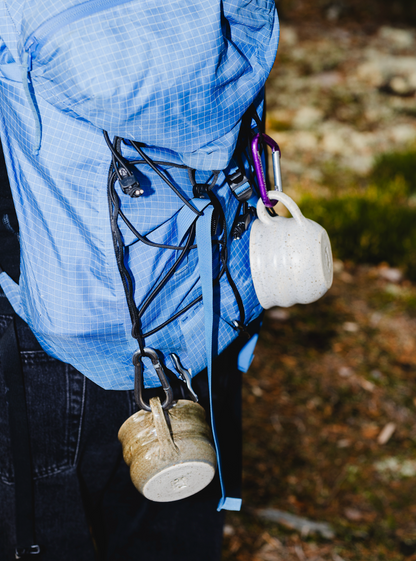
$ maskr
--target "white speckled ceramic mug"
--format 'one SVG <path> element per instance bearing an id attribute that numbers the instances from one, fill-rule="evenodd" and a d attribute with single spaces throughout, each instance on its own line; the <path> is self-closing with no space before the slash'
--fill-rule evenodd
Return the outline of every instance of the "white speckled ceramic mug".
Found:
<path id="1" fill-rule="evenodd" d="M 273 217 L 269 215 L 261 199 L 258 201 L 257 208 L 258 219 L 253 223 L 250 236 L 250 266 L 255 290 L 260 303 L 266 309 L 275 306 L 287 307 L 297 303 L 307 304 L 317 300 L 331 287 L 333 278 L 333 262 L 330 242 L 327 232 L 317 223 L 304 217 L 297 204 L 285 193 L 277 191 L 268 191 L 269 198 L 283 203 L 292 214 L 292 219 L 279 216 Z"/>

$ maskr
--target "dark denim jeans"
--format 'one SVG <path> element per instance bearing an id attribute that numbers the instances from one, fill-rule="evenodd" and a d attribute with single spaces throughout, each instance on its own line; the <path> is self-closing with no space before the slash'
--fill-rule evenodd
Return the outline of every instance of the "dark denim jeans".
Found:
<path id="1" fill-rule="evenodd" d="M 217 478 L 204 491 L 187 499 L 171 503 L 153 503 L 141 496 L 131 483 L 127 467 L 123 461 L 117 435 L 120 425 L 136 410 L 132 392 L 103 390 L 70 366 L 55 360 L 42 351 L 26 324 L 18 319 L 17 326 L 24 375 L 34 476 L 36 541 L 43 547 L 42 561 L 144 560 L 149 561 L 214 561 L 220 558 L 222 536 L 223 514 L 215 511 L 220 494 Z M 239 488 L 240 435 L 238 421 L 240 375 L 236 368 L 236 357 L 240 344 L 236 343 L 221 355 L 214 371 L 221 372 L 217 387 L 217 423 L 223 427 L 222 437 L 228 480 Z M 0 560 L 7 561 L 14 559 L 15 533 L 15 515 L 13 473 L 4 378 L 0 374 Z M 0 299 L 0 337 L 11 320 L 11 309 L 3 295 Z M 206 376 L 202 373 L 195 378 L 194 386 L 206 407 L 207 393 Z"/>

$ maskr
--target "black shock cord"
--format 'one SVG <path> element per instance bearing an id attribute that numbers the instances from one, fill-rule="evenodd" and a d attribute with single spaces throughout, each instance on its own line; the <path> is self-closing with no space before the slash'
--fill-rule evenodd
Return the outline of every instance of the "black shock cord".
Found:
<path id="1" fill-rule="evenodd" d="M 103 134 L 108 147 L 110 150 L 112 154 L 113 158 L 113 166 L 116 170 L 117 172 L 117 168 L 114 164 L 114 159 L 118 161 L 120 165 L 124 166 L 125 162 L 122 157 L 116 149 L 117 143 L 119 139 L 119 137 L 115 137 L 115 138 L 114 142 L 115 146 L 112 144 L 106 131 L 103 131 Z"/>
<path id="2" fill-rule="evenodd" d="M 183 250 L 185 246 L 177 246 L 157 243 L 150 240 L 145 236 L 139 233 L 135 227 L 131 223 L 122 211 L 119 208 L 118 213 L 119 215 L 126 225 L 135 236 L 140 241 L 145 244 L 156 248 L 178 250 Z M 113 187 L 117 179 L 115 172 L 113 172 L 111 167 L 112 173 L 109 180 L 112 183 Z M 196 245 L 192 245 L 186 249 L 192 249 L 196 248 Z M 115 192 L 112 188 L 111 193 Z"/>
<path id="3" fill-rule="evenodd" d="M 209 195 L 213 205 L 220 217 L 222 224 L 224 241 L 220 253 L 220 258 L 229 283 L 237 303 L 240 317 L 239 326 L 244 326 L 245 320 L 245 311 L 243 301 L 235 283 L 231 276 L 228 265 L 228 238 L 227 225 L 224 211 L 216 195 L 210 190 Z"/>
<path id="4" fill-rule="evenodd" d="M 123 167 L 140 164 L 148 164 L 191 210 L 198 216 L 202 215 L 178 190 L 172 183 L 156 166 L 161 165 L 166 165 L 188 169 L 189 176 L 194 180 L 194 171 L 186 166 L 164 162 L 155 162 L 148 157 L 136 142 L 130 141 L 143 160 L 129 161 L 124 159 L 120 152 L 122 139 L 116 136 L 112 144 L 107 134 L 104 132 L 105 140 L 111 151 L 112 159 L 108 176 L 108 193 L 111 225 L 115 252 L 117 263 L 123 284 L 132 324 L 132 335 L 138 342 L 141 353 L 145 348 L 144 339 L 154 334 L 179 317 L 202 299 L 201 295 L 185 306 L 160 325 L 145 334 L 141 332 L 141 318 L 152 302 L 171 278 L 188 252 L 197 247 L 192 242 L 195 236 L 195 224 L 191 224 L 186 241 L 183 246 L 173 246 L 165 244 L 157 244 L 138 232 L 120 209 L 120 200 L 115 188 L 116 181 L 120 179 L 119 166 Z M 118 225 L 119 216 L 139 241 L 153 247 L 180 251 L 179 255 L 169 270 L 148 295 L 139 310 L 136 306 L 134 299 L 134 283 L 130 272 L 125 263 L 125 248 L 122 235 Z M 217 179 L 219 172 L 215 171 L 213 179 L 207 189 L 208 195 L 222 224 L 222 240 L 213 240 L 213 243 L 221 246 L 219 251 L 221 267 L 217 276 L 212 282 L 217 285 L 225 272 L 236 299 L 240 316 L 239 328 L 244 325 L 245 317 L 244 306 L 241 297 L 228 269 L 228 242 L 225 215 L 218 199 L 211 190 Z"/>
<path id="5" fill-rule="evenodd" d="M 193 212 L 199 216 L 202 216 L 203 213 L 197 210 L 180 192 L 166 176 L 158 169 L 154 163 L 143 151 L 137 142 L 131 141 L 132 146 L 133 146 L 143 159 L 157 174 L 175 193 Z"/>
<path id="6" fill-rule="evenodd" d="M 144 343 L 140 329 L 140 319 L 137 308 L 134 301 L 134 290 L 133 281 L 131 276 L 125 265 L 125 248 L 120 230 L 117 224 L 120 207 L 120 203 L 119 198 L 114 188 L 114 183 L 108 180 L 108 193 L 110 216 L 112 235 L 116 259 L 123 285 L 130 315 L 132 324 L 132 335 L 138 342 L 141 353 L 144 349 Z"/>
<path id="7" fill-rule="evenodd" d="M 152 242 L 138 232 L 120 209 L 120 200 L 115 188 L 115 183 L 120 177 L 117 167 L 117 163 L 125 167 L 127 163 L 131 166 L 131 162 L 124 161 L 118 151 L 121 146 L 121 139 L 117 136 L 112 144 L 107 132 L 103 133 L 112 154 L 112 162 L 110 166 L 108 177 L 108 193 L 112 234 L 117 264 L 122 280 L 132 324 L 132 335 L 138 342 L 141 353 L 145 349 L 144 336 L 141 331 L 141 318 L 145 311 L 175 272 L 187 253 L 197 245 L 191 245 L 195 235 L 195 224 L 191 225 L 186 242 L 183 246 L 173 246 Z M 134 299 L 134 283 L 131 275 L 125 263 L 125 248 L 121 232 L 118 226 L 118 216 L 122 219 L 139 241 L 155 247 L 182 251 L 169 270 L 147 297 L 140 310 L 137 309 Z M 140 150 L 143 160 L 154 169 L 156 165 Z M 189 309 L 190 304 L 162 325 L 165 325 Z M 202 214 L 186 200 L 188 206 L 197 214 Z M 166 181 L 176 193 L 177 190 L 166 177 Z M 163 327 L 160 326 L 152 331 L 156 332 Z M 158 176 L 162 173 L 158 171 Z"/>
<path id="8" fill-rule="evenodd" d="M 193 238 L 195 233 L 195 224 L 192 224 L 185 247 L 184 247 L 179 256 L 168 272 L 156 286 L 148 296 L 142 305 L 139 312 L 140 319 L 152 301 L 156 296 L 163 288 L 174 273 L 185 256 L 188 252 Z"/>

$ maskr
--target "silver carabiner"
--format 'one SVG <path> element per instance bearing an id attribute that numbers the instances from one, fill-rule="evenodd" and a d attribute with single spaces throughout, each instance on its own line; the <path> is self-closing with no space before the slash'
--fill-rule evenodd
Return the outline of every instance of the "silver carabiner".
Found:
<path id="1" fill-rule="evenodd" d="M 170 356 L 180 377 L 187 387 L 191 397 L 192 401 L 198 402 L 198 397 L 192 387 L 192 380 L 191 371 L 184 368 L 181 364 L 179 358 L 175 353 L 171 353 Z"/>
<path id="2" fill-rule="evenodd" d="M 251 147 L 256 177 L 260 192 L 260 195 L 265 206 L 272 209 L 276 203 L 271 202 L 267 194 L 267 190 L 266 181 L 263 169 L 261 158 L 259 151 L 259 142 L 260 140 L 270 146 L 272 151 L 273 170 L 274 174 L 275 190 L 282 192 L 283 191 L 282 182 L 280 161 L 281 157 L 281 152 L 277 143 L 270 137 L 264 133 L 258 133 L 253 139 L 251 143 Z"/>
<path id="3" fill-rule="evenodd" d="M 135 368 L 135 375 L 134 396 L 137 404 L 142 410 L 151 411 L 150 405 L 144 401 L 143 396 L 144 385 L 143 384 L 143 368 L 142 359 L 146 357 L 150 359 L 162 386 L 166 396 L 161 408 L 165 410 L 169 409 L 173 403 L 173 391 L 166 376 L 164 369 L 157 353 L 153 348 L 144 348 L 143 351 L 137 350 L 133 356 L 133 364 Z"/>

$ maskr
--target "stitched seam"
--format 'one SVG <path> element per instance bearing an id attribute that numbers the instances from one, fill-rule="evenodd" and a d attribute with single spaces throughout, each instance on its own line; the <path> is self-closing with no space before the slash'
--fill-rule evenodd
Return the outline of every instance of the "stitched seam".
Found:
<path id="1" fill-rule="evenodd" d="M 61 467 L 57 465 L 38 471 L 33 474 L 33 480 L 35 481 L 60 474 L 61 473 L 73 470 L 75 466 L 69 466 L 66 464 Z M 14 480 L 11 476 L 0 475 L 0 482 L 6 485 L 10 486 L 14 485 Z"/>
<path id="2" fill-rule="evenodd" d="M 16 24 L 15 23 L 13 17 L 12 17 L 7 4 L 5 0 L 4 3 L 6 10 L 15 29 L 16 34 L 17 36 L 19 35 Z"/>
<path id="3" fill-rule="evenodd" d="M 86 387 L 86 379 L 84 375 L 83 380 L 82 397 L 80 417 L 78 431 L 78 436 L 76 448 L 74 456 L 74 464 L 76 465 L 77 463 L 79 454 L 81 438 L 82 427 L 84 412 L 85 399 Z"/>

